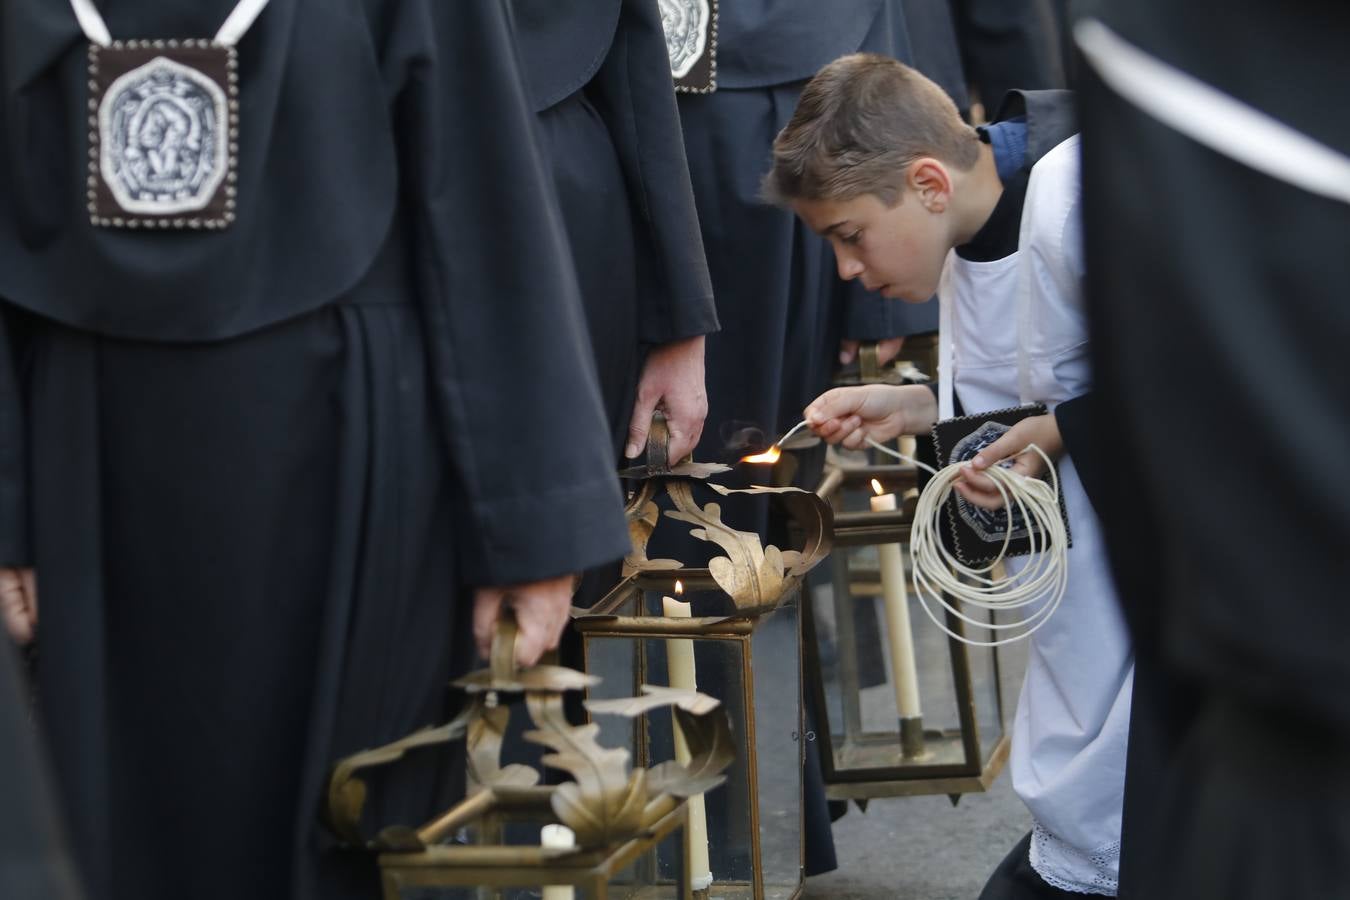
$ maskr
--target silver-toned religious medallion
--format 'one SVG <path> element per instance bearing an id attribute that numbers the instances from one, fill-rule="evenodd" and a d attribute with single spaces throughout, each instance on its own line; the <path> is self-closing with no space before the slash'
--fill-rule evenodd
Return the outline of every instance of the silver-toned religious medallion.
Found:
<path id="1" fill-rule="evenodd" d="M 241 0 L 215 39 L 113 41 L 91 0 L 70 0 L 89 41 L 89 64 L 87 209 L 95 226 L 136 229 L 225 229 L 235 220 L 238 186 L 239 72 L 235 44 L 266 5 L 267 0 Z"/>
<path id="2" fill-rule="evenodd" d="M 687 93 L 710 93 L 716 90 L 716 76 L 718 0 L 658 0 L 659 7 L 676 91 Z"/>
<path id="3" fill-rule="evenodd" d="M 96 225 L 116 227 L 221 228 L 234 221 L 237 184 L 238 73 L 235 49 L 204 41 L 117 41 L 109 47 L 90 46 L 90 148 L 87 207 Z"/>

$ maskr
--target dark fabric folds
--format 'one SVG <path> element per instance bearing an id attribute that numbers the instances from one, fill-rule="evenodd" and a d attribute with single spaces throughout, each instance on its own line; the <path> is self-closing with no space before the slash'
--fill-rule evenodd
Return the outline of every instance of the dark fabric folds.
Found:
<path id="1" fill-rule="evenodd" d="M 245 96 L 244 185 L 255 203 L 225 235 L 92 234 L 77 203 L 52 204 L 70 157 L 84 149 L 60 124 L 85 111 L 82 86 L 74 81 L 84 52 L 65 5 L 17 2 L 4 5 L 0 282 L 0 546 L 38 569 L 42 611 L 38 673 L 42 707 L 74 850 L 94 900 L 370 897 L 377 890 L 373 857 L 337 847 L 317 823 L 323 783 L 335 759 L 446 719 L 448 680 L 472 663 L 469 587 L 559 576 L 621 557 L 629 545 L 570 255 L 518 64 L 507 10 L 496 1 L 372 0 L 339 8 L 274 0 L 240 47 Z M 370 798 L 372 824 L 418 824 L 452 799 L 455 754 L 436 752 L 414 763 Z M 99 3 L 116 35 L 153 37 L 214 32 L 229 2 L 169 7 L 142 0 Z"/>
<path id="2" fill-rule="evenodd" d="M 32 724 L 27 719 L 27 689 L 7 640 L 0 647 L 0 766 L 5 774 L 5 802 L 0 808 L 0 895 L 10 900 L 80 900 L 82 895 L 78 874 L 58 817 L 48 766 Z"/>
<path id="3" fill-rule="evenodd" d="M 397 201 L 395 137 L 371 26 L 360 13 L 310 7 L 300 16 L 296 0 L 273 1 L 240 44 L 241 109 L 237 222 L 222 232 L 135 232 L 91 226 L 84 203 L 88 135 L 87 43 L 68 5 L 32 0 L 12 0 L 0 12 L 0 55 L 6 60 L 0 105 L 5 127 L 0 142 L 0 297 L 73 327 L 136 339 L 195 341 L 228 338 L 311 310 L 356 285 L 383 244 Z M 235 4 L 231 0 L 175 5 L 122 2 L 100 4 L 111 33 L 120 39 L 211 38 Z"/>

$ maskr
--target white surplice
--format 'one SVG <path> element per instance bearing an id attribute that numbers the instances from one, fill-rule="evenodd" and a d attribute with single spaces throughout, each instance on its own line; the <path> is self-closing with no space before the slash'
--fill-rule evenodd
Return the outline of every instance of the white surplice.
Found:
<path id="1" fill-rule="evenodd" d="M 1115 895 L 1118 870 L 1122 794 L 1133 671 L 1131 648 L 1109 573 L 1103 536 L 1069 454 L 1057 466 L 1072 533 L 1067 591 L 1062 605 L 1031 639 L 1028 666 L 1014 721 L 1010 765 L 1014 788 L 1034 816 L 1031 865 L 1051 885 L 1074 892 Z M 1031 168 L 1017 251 L 997 261 L 974 262 L 949 254 L 939 294 L 942 308 L 942 417 L 952 416 L 952 387 L 967 415 L 1038 401 L 1050 407 L 1091 390 L 1086 321 L 1081 288 L 1083 264 L 1078 136 L 1057 145 Z M 1009 561 L 1009 573 L 1016 573 L 1026 561 L 1023 556 Z"/>

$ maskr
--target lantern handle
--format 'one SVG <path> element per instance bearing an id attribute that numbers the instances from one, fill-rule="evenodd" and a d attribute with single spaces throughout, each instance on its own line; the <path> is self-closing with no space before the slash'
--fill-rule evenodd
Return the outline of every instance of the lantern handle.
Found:
<path id="1" fill-rule="evenodd" d="M 658 409 L 653 415 L 647 438 L 647 467 L 650 472 L 669 472 L 671 465 L 669 454 L 670 432 L 664 414 Z"/>
<path id="2" fill-rule="evenodd" d="M 860 381 L 865 384 L 875 383 L 882 380 L 882 374 L 879 356 L 879 341 L 865 341 L 860 344 L 859 353 Z"/>
<path id="3" fill-rule="evenodd" d="M 489 657 L 493 680 L 497 682 L 512 681 L 516 679 L 518 671 L 515 654 L 518 628 L 513 609 L 508 604 L 503 604 L 496 626 Z"/>

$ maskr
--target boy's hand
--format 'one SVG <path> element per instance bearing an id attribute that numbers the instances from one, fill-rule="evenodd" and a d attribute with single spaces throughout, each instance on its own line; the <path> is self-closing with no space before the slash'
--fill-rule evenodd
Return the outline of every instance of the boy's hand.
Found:
<path id="1" fill-rule="evenodd" d="M 516 662 L 522 668 L 535 665 L 546 651 L 556 648 L 569 619 L 573 582 L 572 575 L 505 587 L 486 587 L 476 589 L 474 596 L 473 627 L 478 652 L 485 659 L 489 657 L 492 641 L 503 603 L 514 609 L 518 630 L 516 642 Z"/>
<path id="2" fill-rule="evenodd" d="M 988 510 L 998 510 L 1004 506 L 1004 500 L 993 480 L 981 472 L 1009 457 L 1015 458 L 1010 471 L 1029 477 L 1039 477 L 1046 472 L 1045 462 L 1035 451 L 1027 449 L 1030 444 L 1036 444 L 1053 462 L 1063 454 L 1063 441 L 1053 413 L 1025 418 L 1018 422 L 999 439 L 985 448 L 962 470 L 960 479 L 952 484 L 956 492 L 970 503 Z"/>
<path id="3" fill-rule="evenodd" d="M 652 348 L 647 357 L 639 383 L 624 452 L 627 458 L 633 459 L 645 452 L 648 432 L 654 411 L 659 407 L 663 410 L 670 436 L 668 454 L 672 465 L 692 453 L 700 438 L 708 409 L 704 372 L 704 336 L 696 336 Z"/>
<path id="4" fill-rule="evenodd" d="M 889 440 L 901 434 L 917 433 L 930 428 L 936 419 L 937 409 L 936 398 L 928 388 L 921 386 L 867 385 L 833 389 L 821 395 L 806 408 L 804 418 L 815 433 L 829 443 L 842 445 L 851 449 L 860 449 L 868 438 L 879 441 Z"/>
<path id="5" fill-rule="evenodd" d="M 31 642 L 36 634 L 38 615 L 36 578 L 34 568 L 0 568 L 0 615 L 9 634 L 14 641 L 22 645 Z"/>

